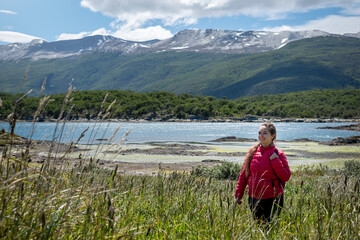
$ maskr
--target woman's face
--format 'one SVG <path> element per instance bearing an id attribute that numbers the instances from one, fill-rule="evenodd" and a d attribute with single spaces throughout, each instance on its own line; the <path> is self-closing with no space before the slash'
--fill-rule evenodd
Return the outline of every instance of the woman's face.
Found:
<path id="1" fill-rule="evenodd" d="M 259 130 L 258 137 L 259 142 L 263 145 L 262 146 L 266 147 L 270 145 L 272 143 L 275 136 L 275 135 L 270 133 L 270 132 L 266 126 L 261 126 Z"/>

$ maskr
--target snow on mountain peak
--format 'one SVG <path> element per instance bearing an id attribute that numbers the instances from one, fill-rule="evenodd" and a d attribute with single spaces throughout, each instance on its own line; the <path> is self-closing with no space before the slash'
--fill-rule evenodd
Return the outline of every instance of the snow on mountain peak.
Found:
<path id="1" fill-rule="evenodd" d="M 306 38 L 333 35 L 328 33 L 316 30 L 310 31 L 298 31 L 294 32 L 288 31 L 277 32 L 255 31 L 237 31 L 214 29 L 208 29 L 204 30 L 196 29 L 187 29 L 177 33 L 171 38 L 163 40 L 155 40 L 143 42 L 135 42 L 109 36 L 105 36 L 99 35 L 86 37 L 82 39 L 47 42 L 41 39 L 36 39 L 27 44 L 18 44 L 0 45 L 0 60 L 14 60 L 24 58 L 31 58 L 35 59 L 44 58 L 53 58 L 64 57 L 92 52 L 119 52 L 122 54 L 132 54 L 171 51 L 182 51 L 224 53 L 254 53 L 274 50 L 282 47 L 290 42 Z M 360 33 L 355 35 L 355 34 L 350 37 L 360 37 Z"/>

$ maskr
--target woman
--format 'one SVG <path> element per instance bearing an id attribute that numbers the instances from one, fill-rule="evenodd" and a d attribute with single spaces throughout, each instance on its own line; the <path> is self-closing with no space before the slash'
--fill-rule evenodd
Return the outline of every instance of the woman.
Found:
<path id="1" fill-rule="evenodd" d="M 235 193 L 235 197 L 238 204 L 241 204 L 241 200 L 244 194 L 246 186 L 248 185 L 249 205 L 255 220 L 260 221 L 264 221 L 269 224 L 274 213 L 280 213 L 280 211 L 283 206 L 284 183 L 289 180 L 291 174 L 285 154 L 281 151 L 276 149 L 274 143 L 276 136 L 276 127 L 271 123 L 263 123 L 260 127 L 258 135 L 259 143 L 255 145 L 250 149 L 245 158 L 239 178 Z"/>

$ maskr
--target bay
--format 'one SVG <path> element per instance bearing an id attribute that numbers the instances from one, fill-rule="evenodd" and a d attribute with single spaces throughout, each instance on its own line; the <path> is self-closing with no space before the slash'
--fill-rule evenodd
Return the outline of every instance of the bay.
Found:
<path id="1" fill-rule="evenodd" d="M 70 122 L 62 123 L 57 125 L 53 122 L 40 122 L 34 124 L 30 122 L 18 122 L 15 129 L 15 133 L 23 137 L 30 138 L 34 140 L 49 141 L 54 139 L 58 142 L 67 143 L 76 142 L 83 132 L 85 136 L 80 139 L 79 143 L 84 144 L 113 143 L 121 141 L 125 134 L 130 131 L 130 133 L 126 136 L 125 141 L 129 143 L 168 142 L 208 142 L 222 137 L 233 136 L 244 138 L 251 138 L 256 139 L 258 130 L 261 123 L 255 122 L 100 122 Z M 318 129 L 319 127 L 348 125 L 353 123 L 321 123 L 289 122 L 276 122 L 275 125 L 277 129 L 277 139 L 287 141 L 304 138 L 319 141 L 328 141 L 338 137 L 348 137 L 358 134 L 353 131 L 324 129 Z M 0 122 L 0 129 L 3 128 L 7 131 L 11 131 L 9 124 L 5 122 Z"/>

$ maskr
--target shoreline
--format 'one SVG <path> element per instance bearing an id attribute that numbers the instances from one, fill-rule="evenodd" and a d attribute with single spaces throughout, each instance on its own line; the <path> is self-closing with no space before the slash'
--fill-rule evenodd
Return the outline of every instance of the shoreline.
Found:
<path id="1" fill-rule="evenodd" d="M 277 142 L 315 142 L 320 144 L 329 145 L 343 145 L 356 144 L 360 144 L 360 136 L 353 135 L 346 137 L 339 137 L 326 141 L 321 141 L 307 138 L 303 138 L 287 140 L 277 140 Z M 232 136 L 229 135 L 225 137 L 221 137 L 217 139 L 208 140 L 204 142 L 191 141 L 190 143 L 198 143 L 205 144 L 209 143 L 240 142 L 256 142 L 258 139 L 247 138 Z M 340 130 L 344 130 L 356 132 L 360 131 L 360 123 L 355 123 L 355 124 L 336 126 L 332 126 L 316 127 L 316 129 L 325 129 Z M 110 142 L 106 143 L 101 141 L 107 141 L 107 139 L 95 139 L 101 142 L 89 144 L 80 143 L 83 145 L 88 145 L 111 144 Z M 150 144 L 158 142 L 156 141 L 151 141 L 147 142 L 128 142 L 134 144 Z M 49 140 L 33 140 L 31 141 L 38 142 L 52 142 Z M 186 141 L 158 141 L 161 142 L 181 142 L 186 143 Z M 25 137 L 18 137 L 22 138 L 22 142 L 28 141 Z M 71 122 L 78 123 L 81 121 L 68 121 Z M 6 130 L 3 128 L 0 130 L 6 133 Z M 24 122 L 19 121 L 19 123 L 27 122 L 29 121 L 22 121 Z M 39 122 L 30 122 L 35 124 Z M 104 123 L 102 122 L 93 122 L 96 123 Z M 60 123 L 66 123 L 65 121 Z M 137 123 L 143 123 L 142 121 Z M 67 143 L 61 143 L 66 145 Z"/>
<path id="2" fill-rule="evenodd" d="M 118 122 L 122 123 L 123 122 L 135 123 L 168 122 L 194 122 L 198 123 L 219 122 L 221 123 L 226 122 L 232 122 L 230 123 L 239 122 L 239 123 L 246 122 L 260 122 L 258 123 L 265 122 L 283 122 L 306 123 L 360 123 L 360 119 L 351 119 L 329 118 L 324 119 L 322 118 L 273 118 L 259 117 L 255 117 L 251 119 L 241 118 L 243 119 L 237 118 L 228 118 L 206 119 L 165 119 L 167 120 L 161 119 L 111 119 L 101 120 L 89 119 L 91 120 L 84 119 L 68 120 L 65 122 L 84 122 L 88 123 L 95 122 Z M 34 123 L 49 122 L 57 122 L 57 119 L 45 119 L 47 120 L 37 121 Z M 28 120 L 18 119 L 17 122 L 34 122 L 33 120 Z M 9 122 L 4 120 L 0 120 L 0 122 Z M 65 120 L 60 120 L 61 123 Z"/>
<path id="3" fill-rule="evenodd" d="M 169 141 L 161 142 L 131 143 L 126 143 L 114 146 L 107 143 L 103 143 L 87 145 L 83 144 L 68 144 L 56 143 L 56 154 L 50 157 L 56 165 L 64 165 L 66 161 L 72 169 L 84 163 L 92 161 L 96 162 L 98 166 L 102 168 L 113 169 L 118 167 L 120 173 L 140 175 L 149 175 L 156 174 L 160 171 L 183 171 L 187 172 L 200 165 L 206 167 L 212 167 L 224 161 L 233 162 L 241 162 L 244 158 L 248 150 L 258 140 L 246 138 L 238 138 L 234 136 L 228 136 L 202 143 L 198 142 L 173 142 Z M 283 150 L 288 158 L 289 164 L 293 168 L 302 165 L 307 165 L 328 164 L 333 167 L 338 167 L 342 165 L 348 160 L 360 160 L 360 136 L 352 136 L 345 138 L 335 138 L 330 141 L 324 142 L 315 141 L 310 139 L 296 139 L 289 141 L 284 141 L 278 140 L 276 144 L 279 149 Z M 32 140 L 28 159 L 30 163 L 39 166 L 47 160 L 50 149 L 51 141 L 40 141 Z M 14 145 L 14 157 L 20 159 L 27 140 L 23 138 L 18 145 Z M 333 129 L 348 128 L 360 127 L 360 123 L 358 124 L 346 125 L 337 127 Z"/>

